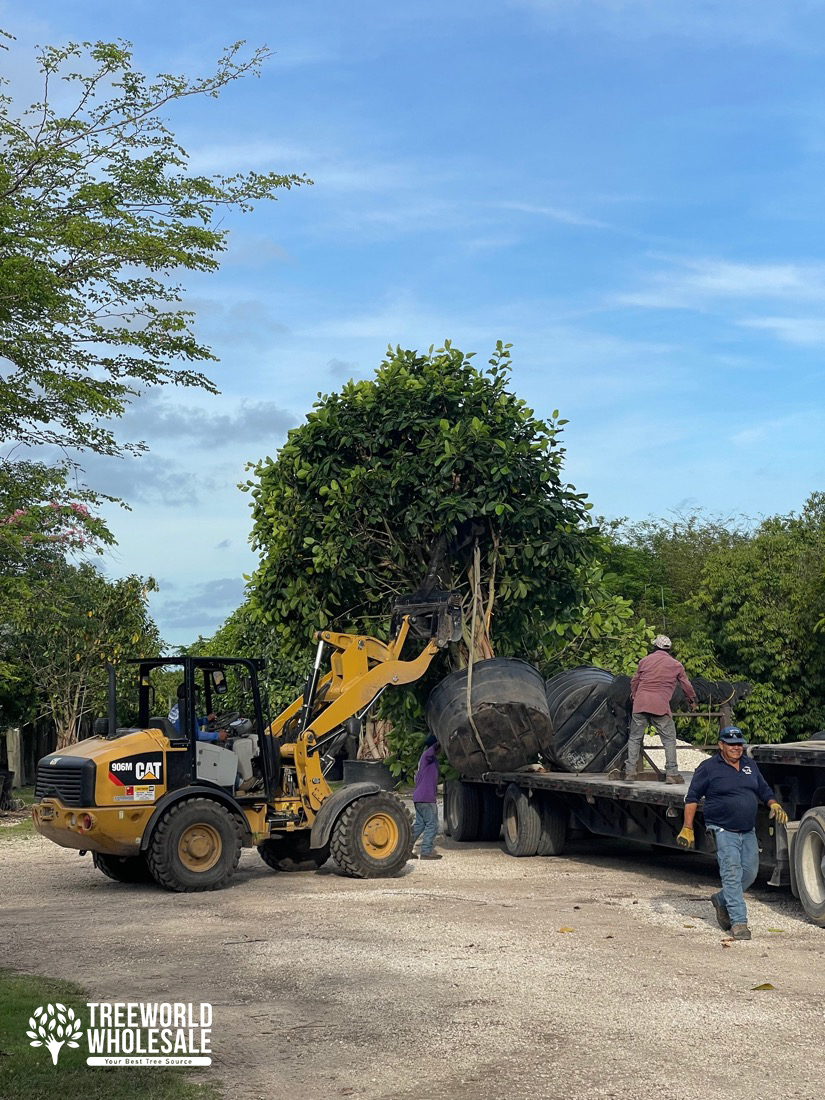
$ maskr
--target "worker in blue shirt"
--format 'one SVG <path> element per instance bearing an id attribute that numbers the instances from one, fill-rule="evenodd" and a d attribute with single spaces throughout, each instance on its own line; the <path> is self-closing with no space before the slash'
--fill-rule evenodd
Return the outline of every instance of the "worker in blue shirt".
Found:
<path id="1" fill-rule="evenodd" d="M 699 801 L 704 798 L 704 817 L 706 828 L 714 834 L 722 887 L 711 899 L 719 925 L 737 940 L 751 940 L 743 892 L 754 882 L 758 872 L 759 852 L 755 828 L 757 809 L 760 801 L 770 806 L 770 817 L 779 825 L 787 824 L 788 816 L 761 774 L 755 761 L 744 755 L 745 739 L 737 726 L 725 726 L 719 733 L 718 754 L 703 762 L 696 770 L 685 799 L 684 826 L 677 837 L 677 843 L 684 848 L 693 848 L 695 843 L 693 825 Z"/>
<path id="2" fill-rule="evenodd" d="M 210 731 L 206 729 L 207 722 L 215 721 L 216 716 L 212 714 L 205 716 L 195 716 L 197 740 L 208 742 L 225 742 L 228 736 L 227 731 L 223 730 Z M 177 700 L 168 713 L 168 718 L 177 732 L 181 732 L 181 706 L 185 697 L 185 683 L 180 683 L 177 689 Z"/>

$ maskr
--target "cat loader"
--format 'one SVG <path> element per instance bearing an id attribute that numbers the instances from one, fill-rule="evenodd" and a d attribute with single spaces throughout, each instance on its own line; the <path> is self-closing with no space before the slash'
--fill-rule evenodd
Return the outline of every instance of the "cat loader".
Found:
<path id="1" fill-rule="evenodd" d="M 460 639 L 461 608 L 455 595 L 440 591 L 396 607 L 389 641 L 326 630 L 318 632 L 315 662 L 302 694 L 269 725 L 264 721 L 259 678 L 265 663 L 258 659 L 207 657 L 150 658 L 127 662 L 137 679 L 137 717 L 134 725 L 119 727 L 116 669 L 109 668 L 108 716 L 97 721 L 95 735 L 39 760 L 32 817 L 37 831 L 61 846 L 92 854 L 94 865 L 106 876 L 121 882 L 155 881 L 171 891 L 190 892 L 222 888 L 236 871 L 242 847 L 256 847 L 264 862 L 275 870 L 309 869 L 322 865 L 331 855 L 344 875 L 359 878 L 398 876 L 411 856 L 411 818 L 400 798 L 371 782 L 350 783 L 333 792 L 325 777 L 334 753 L 356 730 L 385 688 L 416 682 L 447 643 Z M 173 670 L 182 670 L 178 706 L 165 717 L 151 715 L 158 683 L 168 685 Z M 402 649 L 416 638 L 424 643 L 410 660 L 402 660 Z M 214 714 L 219 700 L 230 701 L 240 709 Z M 207 714 L 198 716 L 198 701 Z"/>

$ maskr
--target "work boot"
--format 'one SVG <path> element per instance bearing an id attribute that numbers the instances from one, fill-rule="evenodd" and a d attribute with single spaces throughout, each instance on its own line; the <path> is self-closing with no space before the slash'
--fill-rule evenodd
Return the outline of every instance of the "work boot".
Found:
<path id="1" fill-rule="evenodd" d="M 429 852 L 425 853 L 421 853 L 420 859 L 424 860 L 439 860 L 443 858 L 442 854 L 435 852 Z"/>
<path id="2" fill-rule="evenodd" d="M 727 910 L 724 904 L 714 895 L 710 899 L 713 906 L 718 924 L 724 931 L 731 931 L 732 924 Z"/>
<path id="3" fill-rule="evenodd" d="M 666 775 L 665 780 L 665 784 L 678 785 L 683 784 L 685 781 L 682 775 L 679 772 Z"/>
<path id="4" fill-rule="evenodd" d="M 732 938 L 736 940 L 744 940 L 748 941 L 752 939 L 751 931 L 746 923 L 732 924 L 731 931 Z"/>

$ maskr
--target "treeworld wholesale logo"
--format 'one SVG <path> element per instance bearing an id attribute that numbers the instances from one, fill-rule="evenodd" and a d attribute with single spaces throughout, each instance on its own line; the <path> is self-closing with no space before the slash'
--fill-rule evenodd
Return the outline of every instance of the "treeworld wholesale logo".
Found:
<path id="1" fill-rule="evenodd" d="M 30 1046 L 35 1047 L 45 1046 L 49 1050 L 54 1065 L 56 1065 L 60 1051 L 64 1044 L 72 1048 L 78 1048 L 79 1044 L 76 1040 L 80 1038 L 82 1033 L 82 1025 L 74 1010 L 58 1003 L 38 1007 L 29 1021 L 29 1029 L 26 1033 L 30 1040 Z"/>
<path id="2" fill-rule="evenodd" d="M 212 1004 L 170 1003 L 86 1002 L 90 1013 L 90 1025 L 85 1032 L 89 1066 L 211 1066 L 211 1036 Z M 58 1003 L 39 1007 L 30 1019 L 27 1034 L 33 1047 L 46 1046 L 55 1066 L 62 1046 L 78 1048 L 84 1036 L 83 1022 L 72 1009 Z"/>

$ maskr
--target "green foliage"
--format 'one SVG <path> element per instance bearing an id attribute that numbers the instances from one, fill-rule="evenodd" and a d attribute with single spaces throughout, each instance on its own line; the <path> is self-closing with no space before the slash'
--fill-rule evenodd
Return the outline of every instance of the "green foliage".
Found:
<path id="1" fill-rule="evenodd" d="M 651 625 L 655 633 L 664 632 L 681 640 L 704 632 L 704 618 L 692 600 L 701 587 L 705 562 L 711 553 L 740 545 L 749 538 L 747 520 L 713 516 L 697 511 L 689 514 L 675 513 L 671 519 L 649 519 L 636 523 L 620 520 L 603 523 L 606 537 L 605 553 L 602 558 L 609 587 L 631 601 L 638 616 Z"/>
<path id="2" fill-rule="evenodd" d="M 205 177 L 188 171 L 187 155 L 163 121 L 162 113 L 173 104 L 193 95 L 216 97 L 229 83 L 247 74 L 256 75 L 269 52 L 260 48 L 244 58 L 239 42 L 225 51 L 211 75 L 193 80 L 163 73 L 152 81 L 133 68 L 129 43 L 86 43 L 44 48 L 38 59 L 43 88 L 41 98 L 16 118 L 9 96 L 0 96 L 0 356 L 13 366 L 0 380 L 0 438 L 114 454 L 138 447 L 118 444 L 110 425 L 133 396 L 163 382 L 216 390 L 201 372 L 179 363 L 195 363 L 215 358 L 194 336 L 191 312 L 179 308 L 181 289 L 172 276 L 180 270 L 209 271 L 216 269 L 227 232 L 219 226 L 227 208 L 249 210 L 255 201 L 274 197 L 275 190 L 309 182 L 304 176 L 254 173 Z"/>
<path id="3" fill-rule="evenodd" d="M 544 660 L 539 666 L 548 677 L 561 670 L 582 665 L 593 665 L 618 674 L 632 674 L 639 660 L 648 652 L 653 633 L 644 620 L 636 615 L 631 601 L 613 592 L 601 566 L 595 564 L 584 571 L 585 585 L 584 598 L 570 619 L 553 624 L 556 635 L 555 646 L 548 646 Z"/>
<path id="4" fill-rule="evenodd" d="M 20 670 L 20 678 L 30 682 L 43 708 L 56 724 L 59 748 L 75 740 L 82 716 L 105 712 L 106 665 L 131 657 L 157 654 L 162 645 L 156 627 L 149 616 L 146 603 L 148 593 L 156 588 L 154 580 L 133 576 L 111 581 L 89 564 L 72 565 L 60 559 L 51 563 L 32 587 L 32 601 L 14 607 L 15 615 L 8 628 L 6 659 Z"/>
<path id="5" fill-rule="evenodd" d="M 763 521 L 750 539 L 710 553 L 704 566 L 702 587 L 694 604 L 706 617 L 708 633 L 721 663 L 735 676 L 760 682 L 763 688 L 746 708 L 761 740 L 804 736 L 825 727 L 825 636 L 815 628 L 825 613 L 825 494 L 815 493 L 808 499 L 800 515 L 775 516 Z"/>
<path id="6" fill-rule="evenodd" d="M 443 535 L 451 548 L 442 581 L 462 591 L 469 612 L 471 549 L 477 543 L 481 558 L 481 595 L 498 653 L 527 655 L 551 618 L 557 620 L 577 605 L 582 595 L 581 568 L 593 558 L 594 539 L 583 497 L 561 481 L 563 451 L 559 443 L 562 421 L 541 422 L 509 389 L 509 351 L 499 343 L 487 370 L 476 370 L 469 356 L 448 345 L 427 355 L 392 348 L 373 380 L 348 383 L 340 393 L 321 397 L 303 425 L 293 430 L 275 460 L 267 459 L 253 468 L 253 543 L 263 557 L 252 583 L 252 615 L 272 626 L 280 649 L 306 645 L 314 628 L 338 627 L 385 634 L 391 603 L 422 585 L 436 538 Z"/>
<path id="7" fill-rule="evenodd" d="M 461 592 L 465 615 L 465 642 L 451 651 L 452 662 L 461 666 L 472 647 L 476 656 L 515 655 L 540 663 L 576 618 L 588 586 L 584 573 L 596 554 L 596 531 L 589 526 L 586 499 L 562 481 L 561 419 L 541 420 L 510 390 L 510 350 L 499 342 L 486 368 L 477 370 L 470 356 L 449 345 L 423 354 L 392 347 L 372 380 L 347 383 L 340 393 L 321 396 L 303 424 L 291 432 L 276 458 L 258 463 L 246 488 L 252 491 L 253 542 L 262 560 L 252 580 L 249 616 L 267 633 L 268 655 L 280 660 L 284 680 L 295 670 L 294 656 L 306 654 L 315 628 L 332 628 L 386 637 L 392 603 L 421 587 L 438 540 L 446 553 L 436 575 L 440 586 Z M 417 687 L 417 703 L 407 692 L 385 696 L 381 712 L 393 720 L 396 739 L 411 737 L 410 753 L 424 728 L 420 704 L 431 684 L 446 672 L 443 664 Z"/>

